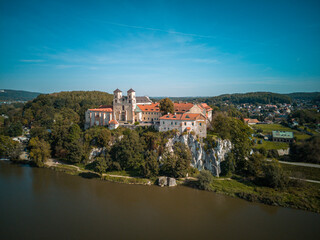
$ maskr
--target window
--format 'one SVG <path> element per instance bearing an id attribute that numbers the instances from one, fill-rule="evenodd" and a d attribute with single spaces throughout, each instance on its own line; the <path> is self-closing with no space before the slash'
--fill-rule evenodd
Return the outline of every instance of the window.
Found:
<path id="1" fill-rule="evenodd" d="M 115 103 L 117 103 L 117 100 L 115 100 Z"/>
<path id="2" fill-rule="evenodd" d="M 165 124 L 164 120 L 163 123 L 164 124 Z"/>
<path id="3" fill-rule="evenodd" d="M 129 103 L 131 103 L 131 100 L 129 100 Z"/>
<path id="4" fill-rule="evenodd" d="M 122 109 L 124 112 L 124 106 L 123 104 Z"/>
<path id="5" fill-rule="evenodd" d="M 177 122 L 175 122 L 175 125 L 177 125 Z"/>
<path id="6" fill-rule="evenodd" d="M 173 125 L 173 122 L 171 122 L 171 125 Z"/>
<path id="7" fill-rule="evenodd" d="M 194 126 L 194 123 L 192 123 L 192 126 Z"/>
<path id="8" fill-rule="evenodd" d="M 186 127 L 186 122 L 184 124 Z"/>
<path id="9" fill-rule="evenodd" d="M 200 126 L 203 126 L 201 125 L 203 124 L 199 123 Z"/>

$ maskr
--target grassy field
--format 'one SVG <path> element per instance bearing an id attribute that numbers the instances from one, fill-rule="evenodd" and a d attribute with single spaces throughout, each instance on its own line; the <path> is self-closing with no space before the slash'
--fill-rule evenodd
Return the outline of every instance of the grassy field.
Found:
<path id="1" fill-rule="evenodd" d="M 259 149 L 263 147 L 267 150 L 275 149 L 279 150 L 277 149 L 285 149 L 289 148 L 289 144 L 288 143 L 280 142 L 275 142 L 262 140 L 262 144 L 258 144 L 258 143 L 254 145 L 254 149 L 255 148 Z M 261 139 L 257 138 L 256 138 L 258 142 Z"/>
<path id="2" fill-rule="evenodd" d="M 286 127 L 280 124 L 256 124 L 258 125 L 253 125 L 251 126 L 255 129 L 261 129 L 263 130 L 263 134 L 271 134 L 273 130 L 274 131 L 287 131 L 292 132 L 294 133 L 294 137 L 296 137 L 298 141 L 306 139 L 311 137 L 311 136 L 293 129 Z"/>
<path id="3" fill-rule="evenodd" d="M 286 164 L 281 164 L 281 166 L 289 175 L 290 176 L 294 177 L 320 181 L 320 168 L 314 168 L 310 167 L 298 166 Z M 319 186 L 320 188 L 320 185 Z"/>
<path id="4" fill-rule="evenodd" d="M 218 193 L 222 193 L 230 196 L 242 198 L 254 202 L 261 202 L 269 205 L 273 205 L 307 210 L 316 212 L 320 213 L 320 203 L 319 199 L 320 195 L 320 184 L 305 183 L 300 186 L 293 187 L 289 187 L 283 190 L 277 190 L 272 188 L 256 186 L 239 178 L 235 179 L 227 180 L 214 180 L 211 186 L 211 190 Z"/>

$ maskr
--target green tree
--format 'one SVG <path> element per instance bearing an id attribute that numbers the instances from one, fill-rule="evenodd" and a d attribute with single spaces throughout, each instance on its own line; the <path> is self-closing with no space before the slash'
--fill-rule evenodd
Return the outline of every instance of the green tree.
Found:
<path id="1" fill-rule="evenodd" d="M 213 176 L 210 171 L 206 170 L 202 170 L 199 175 L 198 178 L 198 185 L 200 189 L 205 190 L 211 190 L 211 185 L 213 181 Z"/>
<path id="2" fill-rule="evenodd" d="M 65 143 L 66 148 L 67 152 L 66 156 L 66 160 L 73 163 L 78 163 L 82 161 L 83 153 L 83 146 L 80 141 L 75 141 L 73 142 Z"/>
<path id="3" fill-rule="evenodd" d="M 7 157 L 10 158 L 12 157 L 12 152 L 17 148 L 18 142 L 14 141 L 9 137 L 4 135 L 0 135 L 0 157 L 7 158 Z"/>
<path id="4" fill-rule="evenodd" d="M 158 175 L 159 173 L 159 169 L 158 156 L 156 152 L 154 151 L 150 151 L 148 150 L 145 155 L 145 160 L 143 164 L 142 165 L 142 174 L 146 177 L 154 177 Z"/>
<path id="5" fill-rule="evenodd" d="M 108 167 L 106 160 L 106 158 L 102 156 L 98 157 L 96 159 L 95 171 L 100 173 L 101 174 L 105 172 Z"/>
<path id="6" fill-rule="evenodd" d="M 264 177 L 262 178 L 264 185 L 268 186 L 269 187 L 282 189 L 286 187 L 287 186 L 289 182 L 289 178 L 283 170 L 278 162 L 274 161 L 273 161 L 270 163 L 264 164 L 263 169 L 264 173 Z"/>
<path id="7" fill-rule="evenodd" d="M 168 98 L 167 98 L 160 100 L 159 105 L 160 111 L 166 114 L 168 113 L 172 113 L 173 115 L 174 111 L 174 105 L 172 101 Z"/>
<path id="8" fill-rule="evenodd" d="M 134 131 L 127 129 L 124 133 L 124 135 L 121 141 L 116 142 L 113 146 L 111 150 L 111 155 L 113 160 L 119 163 L 122 169 L 128 170 L 132 169 L 133 170 L 140 170 L 142 164 L 144 160 L 143 154 L 144 152 L 144 143 L 142 139 L 141 139 L 136 131 Z"/>
<path id="9" fill-rule="evenodd" d="M 50 156 L 50 145 L 45 141 L 42 138 L 40 141 L 38 137 L 36 137 L 30 139 L 28 147 L 29 147 L 30 151 L 30 157 L 35 163 L 38 167 L 43 167 L 43 166 L 46 161 Z"/>

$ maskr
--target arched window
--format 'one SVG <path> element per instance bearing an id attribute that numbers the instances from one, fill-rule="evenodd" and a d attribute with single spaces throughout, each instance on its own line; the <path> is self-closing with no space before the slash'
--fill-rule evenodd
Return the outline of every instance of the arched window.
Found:
<path id="1" fill-rule="evenodd" d="M 123 112 L 125 109 L 124 108 L 124 104 L 122 107 Z"/>

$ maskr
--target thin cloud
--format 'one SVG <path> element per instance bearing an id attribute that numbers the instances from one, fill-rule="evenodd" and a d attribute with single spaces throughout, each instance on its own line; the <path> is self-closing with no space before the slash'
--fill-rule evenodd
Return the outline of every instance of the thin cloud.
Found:
<path id="1" fill-rule="evenodd" d="M 31 63 L 35 63 L 44 62 L 44 60 L 38 59 L 23 59 L 19 60 L 20 62 Z"/>
<path id="2" fill-rule="evenodd" d="M 165 32 L 165 33 L 181 35 L 194 37 L 203 38 L 207 38 L 214 39 L 217 37 L 213 36 L 201 35 L 197 34 L 187 33 L 175 31 L 170 30 L 166 30 L 162 29 L 154 28 L 140 26 L 130 25 L 118 23 L 110 22 L 105 22 L 108 24 L 118 26 L 131 28 L 138 29 L 148 30 L 152 31 Z"/>

